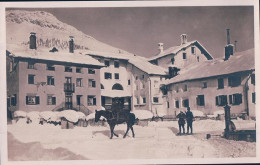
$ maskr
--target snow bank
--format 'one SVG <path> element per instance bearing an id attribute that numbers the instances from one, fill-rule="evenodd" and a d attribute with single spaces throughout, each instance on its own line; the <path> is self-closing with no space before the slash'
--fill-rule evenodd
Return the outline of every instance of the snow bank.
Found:
<path id="1" fill-rule="evenodd" d="M 86 120 L 96 119 L 95 118 L 95 113 L 93 113 L 89 114 L 87 117 L 86 115 Z M 106 119 L 102 116 L 101 115 L 100 120 Z"/>
<path id="2" fill-rule="evenodd" d="M 85 119 L 86 118 L 85 114 L 81 112 L 77 112 L 79 117 L 79 119 Z"/>
<path id="3" fill-rule="evenodd" d="M 36 111 L 32 111 L 27 113 L 27 118 L 29 118 L 32 122 L 33 123 L 37 124 L 38 122 L 39 124 L 40 118 L 40 112 Z"/>
<path id="4" fill-rule="evenodd" d="M 200 117 L 205 116 L 203 112 L 198 110 L 191 110 L 191 112 L 192 112 L 194 117 Z"/>
<path id="5" fill-rule="evenodd" d="M 24 119 L 27 115 L 28 114 L 24 111 L 19 110 L 14 112 L 14 117 L 24 117 Z"/>
<path id="6" fill-rule="evenodd" d="M 136 118 L 141 119 L 139 120 L 146 119 L 151 119 L 153 117 L 153 113 L 151 111 L 145 110 L 134 110 L 133 113 L 135 114 Z"/>
<path id="7" fill-rule="evenodd" d="M 48 121 L 50 121 L 50 119 L 52 119 L 56 118 L 56 113 L 51 111 L 42 111 L 44 112 L 40 112 L 40 117 Z"/>
<path id="8" fill-rule="evenodd" d="M 217 110 L 219 111 L 215 111 L 213 114 L 216 116 L 218 116 L 219 113 L 220 115 L 224 114 L 224 110 Z"/>
<path id="9" fill-rule="evenodd" d="M 79 118 L 81 118 L 82 114 L 79 113 L 79 112 L 72 110 L 64 110 L 59 113 L 59 117 L 63 117 L 67 119 L 69 121 L 74 123 L 78 122 Z"/>

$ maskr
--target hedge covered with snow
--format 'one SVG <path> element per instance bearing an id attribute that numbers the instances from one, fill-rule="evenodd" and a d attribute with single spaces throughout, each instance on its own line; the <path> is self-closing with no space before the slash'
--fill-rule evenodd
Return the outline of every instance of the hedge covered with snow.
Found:
<path id="1" fill-rule="evenodd" d="M 135 110 L 131 113 L 134 113 L 137 119 L 138 118 L 139 120 L 150 119 L 153 117 L 153 113 L 151 111 L 145 110 Z"/>

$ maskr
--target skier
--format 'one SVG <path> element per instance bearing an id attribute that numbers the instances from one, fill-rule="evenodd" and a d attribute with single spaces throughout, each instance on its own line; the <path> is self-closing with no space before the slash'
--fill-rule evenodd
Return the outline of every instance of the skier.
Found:
<path id="1" fill-rule="evenodd" d="M 193 120 L 194 116 L 193 118 L 193 114 L 190 110 L 190 107 L 187 107 L 186 117 L 187 123 L 187 134 L 189 134 L 189 127 L 191 131 L 191 135 L 193 133 L 192 124 Z"/>
<path id="2" fill-rule="evenodd" d="M 181 128 L 183 128 L 183 133 L 185 133 L 185 126 L 184 128 L 185 124 L 185 115 L 181 110 L 180 113 L 175 117 L 179 118 L 178 122 L 179 126 L 179 134 L 181 134 Z"/>

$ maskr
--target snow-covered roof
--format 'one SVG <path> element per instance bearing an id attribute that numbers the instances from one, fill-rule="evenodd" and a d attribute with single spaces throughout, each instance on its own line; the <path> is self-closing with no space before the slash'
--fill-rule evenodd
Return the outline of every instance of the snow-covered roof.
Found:
<path id="1" fill-rule="evenodd" d="M 148 59 L 150 61 L 161 58 L 168 55 L 172 54 L 176 54 L 183 49 L 184 49 L 192 45 L 196 45 L 205 55 L 208 60 L 209 60 L 213 59 L 209 52 L 196 40 L 194 40 L 178 46 L 174 46 L 169 48 L 158 54 Z"/>
<path id="2" fill-rule="evenodd" d="M 133 65 L 143 71 L 147 73 L 147 74 L 154 75 L 166 75 L 167 73 L 167 69 L 164 68 L 156 65 L 154 65 L 147 61 L 147 58 L 139 56 L 132 54 L 113 53 L 105 52 L 93 51 L 89 51 L 89 50 L 82 53 L 83 54 L 84 54 L 92 56 L 96 56 L 106 58 L 119 59 L 126 60 Z"/>
<path id="3" fill-rule="evenodd" d="M 162 83 L 168 85 L 169 84 L 198 79 L 212 77 L 221 75 L 225 75 L 238 72 L 254 70 L 255 66 L 254 51 L 254 49 L 250 49 L 245 51 L 236 53 L 232 56 L 226 61 L 222 59 L 218 59 L 207 61 L 200 63 L 192 64 L 185 68 L 181 70 L 177 76 L 165 81 L 166 82 Z"/>
<path id="4" fill-rule="evenodd" d="M 94 66 L 103 67 L 104 65 L 97 60 L 92 57 L 86 55 L 82 55 L 79 51 L 75 50 L 74 53 L 71 53 L 63 51 L 53 52 L 49 52 L 50 49 L 41 47 L 36 49 L 37 50 L 31 49 L 24 45 L 12 44 L 7 44 L 7 51 L 8 51 L 15 57 L 25 58 L 32 59 L 45 60 L 52 61 L 65 62 L 77 64 L 90 65 Z"/>

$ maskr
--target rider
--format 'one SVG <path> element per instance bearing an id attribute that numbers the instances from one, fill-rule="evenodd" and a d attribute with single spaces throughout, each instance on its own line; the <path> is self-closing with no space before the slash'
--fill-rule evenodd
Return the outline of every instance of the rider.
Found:
<path id="1" fill-rule="evenodd" d="M 112 115 L 112 119 L 114 119 L 119 120 L 120 114 L 121 111 L 122 113 L 123 109 L 123 104 L 122 100 L 118 99 L 120 98 L 115 98 L 112 104 L 111 109 Z"/>

